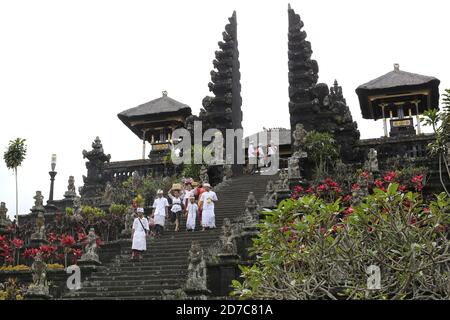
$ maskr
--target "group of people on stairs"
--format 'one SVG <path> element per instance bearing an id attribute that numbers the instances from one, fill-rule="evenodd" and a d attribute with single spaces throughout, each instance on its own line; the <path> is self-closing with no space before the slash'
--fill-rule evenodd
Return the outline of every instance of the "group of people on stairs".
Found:
<path id="1" fill-rule="evenodd" d="M 186 218 L 186 230 L 190 232 L 195 231 L 197 219 L 199 220 L 203 231 L 216 228 L 215 221 L 215 204 L 218 200 L 217 194 L 212 189 L 210 183 L 197 183 L 190 179 L 186 179 L 183 184 L 174 184 L 167 194 L 168 198 L 164 197 L 164 190 L 158 190 L 152 206 L 152 212 L 149 218 L 144 217 L 144 208 L 136 208 L 137 217 L 134 219 L 132 230 L 132 260 L 137 258 L 142 259 L 142 252 L 146 251 L 146 240 L 148 236 L 160 237 L 164 229 L 166 219 L 170 218 L 171 222 L 175 224 L 175 232 L 179 231 L 182 217 Z"/>

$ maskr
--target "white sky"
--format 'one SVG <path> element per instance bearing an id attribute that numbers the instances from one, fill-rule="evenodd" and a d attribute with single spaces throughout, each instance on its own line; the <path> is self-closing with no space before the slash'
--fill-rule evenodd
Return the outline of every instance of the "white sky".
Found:
<path id="1" fill-rule="evenodd" d="M 209 94 L 208 87 L 214 54 L 228 18 L 235 9 L 237 13 L 245 135 L 251 134 L 265 127 L 289 127 L 287 61 L 287 1 L 239 1 L 225 0 L 184 1 L 180 0 L 140 1 L 89 0 L 67 1 L 0 1 L 0 149 L 2 157 L 9 140 L 19 137 L 27 139 L 28 155 L 19 171 L 19 213 L 28 213 L 36 190 L 41 190 L 48 199 L 50 161 L 52 152 L 58 155 L 55 198 L 61 199 L 66 188 L 69 175 L 74 175 L 77 187 L 82 184 L 82 176 L 86 171 L 81 151 L 90 149 L 93 139 L 99 134 L 107 153 L 111 153 L 113 161 L 135 159 L 141 157 L 141 142 L 117 117 L 117 113 L 159 97 L 162 90 L 167 90 L 170 97 L 188 104 L 197 115 L 204 96 Z M 301 16 L 319 66 L 319 81 L 331 85 L 337 77 L 363 138 L 382 136 L 382 123 L 362 120 L 355 90 L 357 86 L 392 70 L 394 62 L 399 62 L 401 70 L 438 77 L 441 81 L 440 90 L 450 87 L 450 65 L 448 41 L 450 3 L 446 1 L 395 1 L 391 0 L 365 1 L 311 1 L 291 0 L 291 5 Z M 7 170 L 2 158 L 0 165 L 0 201 L 6 201 L 10 216 L 15 212 L 15 190 L 13 173 Z"/>

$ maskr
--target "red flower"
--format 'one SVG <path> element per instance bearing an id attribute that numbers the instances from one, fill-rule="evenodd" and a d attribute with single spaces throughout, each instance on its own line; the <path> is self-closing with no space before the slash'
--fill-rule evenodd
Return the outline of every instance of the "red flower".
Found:
<path id="1" fill-rule="evenodd" d="M 58 238 L 56 234 L 54 233 L 50 233 L 47 235 L 47 239 L 52 243 L 53 243 L 58 240 Z"/>
<path id="2" fill-rule="evenodd" d="M 345 210 L 343 212 L 345 216 L 352 214 L 354 212 L 354 208 L 353 210 L 352 206 L 349 207 Z"/>
<path id="3" fill-rule="evenodd" d="M 283 233 L 285 233 L 289 231 L 291 229 L 287 226 L 283 226 L 285 227 L 280 228 L 280 231 Z"/>
<path id="4" fill-rule="evenodd" d="M 74 245 L 75 243 L 75 241 L 73 237 L 69 235 L 62 235 L 61 238 L 61 242 L 62 246 L 66 247 L 70 247 Z"/>
<path id="5" fill-rule="evenodd" d="M 82 256 L 82 250 L 78 249 L 75 249 L 72 251 L 74 256 L 78 259 Z"/>
<path id="6" fill-rule="evenodd" d="M 398 189 L 399 191 L 403 192 L 407 191 L 407 187 L 404 185 L 400 185 Z"/>
<path id="7" fill-rule="evenodd" d="M 314 191 L 313 187 L 309 187 L 306 191 L 306 193 L 310 193 L 308 194 L 314 193 Z"/>
<path id="8" fill-rule="evenodd" d="M 352 197 L 351 195 L 347 195 L 343 198 L 343 202 L 347 202 L 351 201 Z"/>
<path id="9" fill-rule="evenodd" d="M 23 247 L 24 243 L 24 241 L 20 239 L 16 238 L 11 241 L 11 242 L 17 250 L 18 249 L 19 249 Z"/>
<path id="10" fill-rule="evenodd" d="M 371 227 L 368 227 L 368 232 L 371 233 L 375 230 Z"/>
<path id="11" fill-rule="evenodd" d="M 325 181 L 325 182 L 329 187 L 334 188 L 338 188 L 338 184 L 330 178 L 326 178 Z"/>
<path id="12" fill-rule="evenodd" d="M 4 236 L 0 236 L 0 242 L 4 242 L 6 239 L 6 237 Z"/>
<path id="13" fill-rule="evenodd" d="M 23 254 L 23 257 L 27 258 L 28 257 L 32 257 L 36 256 L 36 255 L 39 251 L 38 249 L 34 248 L 29 248 L 31 249 L 26 249 Z"/>
<path id="14" fill-rule="evenodd" d="M 377 180 L 374 181 L 375 185 L 380 189 L 384 188 L 383 187 L 383 182 L 377 179 Z"/>
<path id="15" fill-rule="evenodd" d="M 367 179 L 369 178 L 369 172 L 367 171 L 363 171 L 360 175 L 360 177 L 363 177 Z"/>
<path id="16" fill-rule="evenodd" d="M 411 182 L 416 184 L 418 183 L 422 183 L 423 181 L 423 175 L 418 175 L 416 176 L 411 179 Z"/>
<path id="17" fill-rule="evenodd" d="M 319 192 L 326 191 L 327 189 L 327 185 L 323 184 L 321 184 L 321 186 L 320 184 L 318 188 L 317 188 Z"/>
<path id="18" fill-rule="evenodd" d="M 354 183 L 351 188 L 353 192 L 353 190 L 359 190 L 360 188 L 359 184 L 358 183 Z"/>
<path id="19" fill-rule="evenodd" d="M 298 193 L 302 193 L 304 190 L 305 189 L 301 186 L 295 186 L 294 188 L 294 192 Z"/>
<path id="20" fill-rule="evenodd" d="M 430 213 L 431 212 L 430 208 L 426 207 L 423 209 L 424 214 L 425 213 Z"/>
<path id="21" fill-rule="evenodd" d="M 79 242 L 84 242 L 86 240 L 87 236 L 85 233 L 81 232 L 79 233 L 77 233 L 77 237 Z"/>
<path id="22" fill-rule="evenodd" d="M 384 177 L 384 179 L 386 182 L 390 182 L 394 181 L 397 176 L 396 172 L 392 171 L 388 172 Z"/>
<path id="23" fill-rule="evenodd" d="M 414 187 L 416 191 L 420 192 L 421 190 L 422 192 L 423 187 L 422 183 L 417 183 Z"/>

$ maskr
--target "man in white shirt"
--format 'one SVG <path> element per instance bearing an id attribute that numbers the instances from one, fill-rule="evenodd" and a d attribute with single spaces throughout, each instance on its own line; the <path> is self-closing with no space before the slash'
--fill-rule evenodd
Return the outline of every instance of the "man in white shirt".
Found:
<path id="1" fill-rule="evenodd" d="M 163 193 L 162 189 L 157 191 L 157 196 L 154 201 L 153 205 L 153 209 L 152 216 L 154 218 L 155 224 L 155 229 L 156 237 L 160 237 L 164 227 L 166 217 L 168 214 L 168 209 L 169 205 L 168 201 L 164 196 L 163 198 Z"/>
<path id="2" fill-rule="evenodd" d="M 260 143 L 259 143 L 257 151 L 258 158 L 259 162 L 259 166 L 260 168 L 265 166 L 265 153 L 263 147 L 264 146 Z"/>
<path id="3" fill-rule="evenodd" d="M 204 183 L 203 187 L 206 191 L 202 193 L 201 197 L 202 215 L 201 223 L 203 228 L 202 231 L 203 231 L 207 228 L 209 229 L 216 228 L 215 221 L 215 214 L 214 210 L 215 204 L 214 204 L 218 199 L 216 193 L 213 191 L 211 191 L 211 187 L 209 183 Z"/>

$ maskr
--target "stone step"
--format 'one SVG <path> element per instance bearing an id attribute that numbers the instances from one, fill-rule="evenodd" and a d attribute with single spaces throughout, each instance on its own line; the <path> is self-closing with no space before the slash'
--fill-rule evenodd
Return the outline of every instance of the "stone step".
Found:
<path id="1" fill-rule="evenodd" d="M 182 270 L 178 271 L 166 272 L 163 273 L 159 272 L 152 272 L 147 276 L 140 274 L 133 275 L 131 274 L 120 274 L 116 276 L 104 276 L 106 275 L 91 276 L 87 281 L 137 281 L 149 279 L 152 279 L 152 277 L 160 277 L 163 279 L 183 276 L 187 274 L 185 270 L 181 271 Z"/>
<path id="2" fill-rule="evenodd" d="M 135 280 L 101 281 L 93 280 L 83 285 L 83 289 L 86 288 L 92 288 L 105 287 L 109 288 L 118 287 L 137 287 L 155 285 L 163 284 L 167 285 L 171 283 L 177 282 L 182 285 L 185 282 L 179 276 L 175 276 L 171 278 L 158 278 L 139 280 Z"/>

